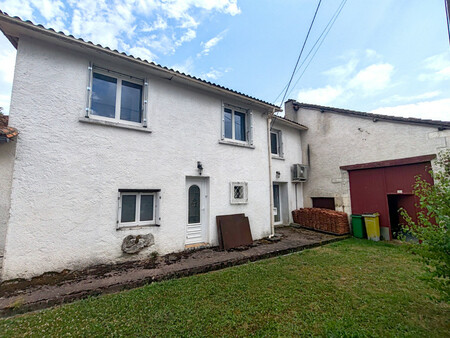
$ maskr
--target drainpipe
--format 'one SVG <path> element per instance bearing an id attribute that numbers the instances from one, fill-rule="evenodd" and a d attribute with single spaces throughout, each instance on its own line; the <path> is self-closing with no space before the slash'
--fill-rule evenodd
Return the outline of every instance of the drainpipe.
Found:
<path id="1" fill-rule="evenodd" d="M 273 211 L 274 206 L 273 193 L 272 169 L 272 160 L 271 151 L 271 141 L 270 134 L 272 125 L 272 121 L 275 113 L 275 109 L 273 109 L 272 112 L 269 112 L 267 120 L 267 129 L 268 151 L 268 161 L 270 192 L 270 221 L 271 233 L 269 237 L 270 238 L 271 238 L 275 235 Z"/>

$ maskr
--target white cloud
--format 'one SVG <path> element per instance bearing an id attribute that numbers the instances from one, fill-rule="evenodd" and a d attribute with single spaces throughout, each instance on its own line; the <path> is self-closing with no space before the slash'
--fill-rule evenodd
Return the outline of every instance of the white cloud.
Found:
<path id="1" fill-rule="evenodd" d="M 348 87 L 354 89 L 361 91 L 365 95 L 370 95 L 387 88 L 391 82 L 391 78 L 394 68 L 391 64 L 385 63 L 381 64 L 374 64 L 369 66 L 358 72 L 354 78 L 349 81 Z"/>
<path id="2" fill-rule="evenodd" d="M 188 74 L 192 73 L 193 69 L 193 61 L 192 57 L 190 57 L 183 62 L 184 63 L 178 64 L 173 64 L 171 68 L 176 70 L 182 73 Z"/>
<path id="3" fill-rule="evenodd" d="M 420 74 L 418 78 L 422 81 L 426 81 L 430 80 L 433 81 L 437 81 L 450 80 L 450 52 L 446 52 L 429 57 L 424 60 L 424 65 L 427 72 Z"/>
<path id="4" fill-rule="evenodd" d="M 334 67 L 322 73 L 325 75 L 336 78 L 337 79 L 345 79 L 349 77 L 355 70 L 359 62 L 356 58 L 352 58 L 348 63 Z"/>
<path id="5" fill-rule="evenodd" d="M 15 63 L 16 50 L 6 38 L 0 33 L 0 107 L 3 107 L 5 113 L 9 113 L 9 110 L 11 94 L 12 85 L 14 73 Z"/>
<path id="6" fill-rule="evenodd" d="M 130 54 L 136 57 L 140 57 L 140 58 L 148 61 L 152 61 L 156 59 L 156 56 L 151 51 L 144 47 L 132 47 L 128 49 L 129 54 Z"/>
<path id="7" fill-rule="evenodd" d="M 448 99 L 443 99 L 431 101 L 425 101 L 412 104 L 401 105 L 389 107 L 381 107 L 371 111 L 371 113 L 389 115 L 399 116 L 404 117 L 413 117 L 425 119 L 432 119 L 437 120 L 450 121 L 450 98 L 446 98 Z"/>
<path id="8" fill-rule="evenodd" d="M 318 104 L 321 105 L 329 105 L 344 92 L 344 88 L 338 87 L 327 86 L 323 88 L 311 89 L 302 90 L 299 92 L 297 100 L 301 102 Z"/>
<path id="9" fill-rule="evenodd" d="M 212 68 L 207 72 L 202 74 L 201 73 L 201 77 L 209 80 L 216 80 L 221 77 L 223 76 L 223 74 L 228 72 L 232 69 L 231 68 L 227 68 L 224 70 L 220 70 Z"/>
<path id="10" fill-rule="evenodd" d="M 29 1 L 19 1 L 8 0 L 0 2 L 0 6 L 1 10 L 8 13 L 9 15 L 14 16 L 18 16 L 26 20 L 32 20 L 34 19 L 33 14 L 33 10 Z"/>
<path id="11" fill-rule="evenodd" d="M 196 56 L 207 55 L 208 55 L 211 49 L 215 46 L 223 39 L 227 32 L 227 30 L 224 30 L 216 36 L 207 41 L 206 43 L 202 42 L 201 45 L 203 48 L 203 50 Z"/>
<path id="12" fill-rule="evenodd" d="M 336 102 L 344 102 L 349 99 L 356 96 L 369 96 L 377 94 L 381 91 L 389 87 L 391 82 L 391 78 L 394 68 L 391 64 L 386 63 L 378 64 L 373 64 L 364 68 L 354 75 L 358 61 L 353 59 L 346 64 L 332 68 L 324 73 L 334 80 L 338 84 L 332 85 L 328 85 L 321 88 L 310 88 L 300 90 L 298 94 L 298 100 L 302 102 L 314 103 L 321 105 L 327 105 L 336 104 Z"/>
<path id="13" fill-rule="evenodd" d="M 399 102 L 408 102 L 420 100 L 424 100 L 434 98 L 440 95 L 441 95 L 441 91 L 432 91 L 430 92 L 423 93 L 421 94 L 408 96 L 394 95 L 385 99 L 383 99 L 380 101 L 384 103 Z"/>
<path id="14" fill-rule="evenodd" d="M 163 30 L 167 29 L 168 25 L 167 21 L 160 16 L 158 14 L 156 21 L 155 21 L 150 25 L 144 22 L 143 27 L 141 30 L 143 32 L 152 32 L 156 30 Z"/>

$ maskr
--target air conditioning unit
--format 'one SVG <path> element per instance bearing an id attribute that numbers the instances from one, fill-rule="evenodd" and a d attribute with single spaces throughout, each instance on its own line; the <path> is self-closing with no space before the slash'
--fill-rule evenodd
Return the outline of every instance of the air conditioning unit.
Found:
<path id="1" fill-rule="evenodd" d="M 308 167 L 307 165 L 299 164 L 294 164 L 292 167 L 292 181 L 295 182 L 304 182 L 307 180 L 308 176 Z"/>

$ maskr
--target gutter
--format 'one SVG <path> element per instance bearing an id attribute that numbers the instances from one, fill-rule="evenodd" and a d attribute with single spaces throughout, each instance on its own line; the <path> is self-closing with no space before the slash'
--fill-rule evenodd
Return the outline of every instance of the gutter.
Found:
<path id="1" fill-rule="evenodd" d="M 270 198 L 270 223 L 271 233 L 269 237 L 270 238 L 274 237 L 275 233 L 274 224 L 274 218 L 273 211 L 274 205 L 273 194 L 272 167 L 271 144 L 270 134 L 271 135 L 272 120 L 274 120 L 275 113 L 276 109 L 271 110 L 273 111 L 268 113 L 267 124 L 267 136 L 268 144 L 267 142 L 268 148 L 268 166 L 269 176 Z"/>

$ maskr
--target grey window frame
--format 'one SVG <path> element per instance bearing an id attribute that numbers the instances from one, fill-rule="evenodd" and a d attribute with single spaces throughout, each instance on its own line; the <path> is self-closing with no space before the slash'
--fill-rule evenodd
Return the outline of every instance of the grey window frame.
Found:
<path id="1" fill-rule="evenodd" d="M 119 195 L 118 200 L 119 201 L 117 219 L 117 227 L 118 229 L 126 227 L 139 227 L 144 226 L 157 225 L 157 219 L 159 219 L 158 204 L 159 200 L 157 192 L 150 192 L 128 191 L 119 191 Z M 121 222 L 122 202 L 122 197 L 126 195 L 129 196 L 136 196 L 135 218 L 134 222 Z M 152 194 L 153 198 L 153 219 L 145 221 L 140 221 L 140 216 L 141 196 L 147 196 Z"/>
<path id="2" fill-rule="evenodd" d="M 147 126 L 147 119 L 148 111 L 147 113 L 148 99 L 148 80 L 145 78 L 139 78 L 131 75 L 127 75 L 119 72 L 94 65 L 91 62 L 88 68 L 89 73 L 88 78 L 87 95 L 86 112 L 84 117 L 94 120 L 110 122 L 132 126 L 138 126 L 146 128 Z M 93 81 L 94 72 L 95 73 L 116 79 L 115 117 L 106 117 L 93 114 L 91 109 L 92 103 Z M 120 118 L 121 112 L 122 81 L 124 81 L 142 86 L 141 101 L 141 122 L 136 122 L 123 119 Z"/>
<path id="3" fill-rule="evenodd" d="M 253 114 L 252 110 L 225 103 L 222 103 L 222 126 L 221 141 L 226 142 L 235 143 L 245 145 L 253 145 Z M 245 115 L 245 141 L 240 140 L 236 139 L 235 122 L 235 113 L 241 113 Z M 225 137 L 225 109 L 231 110 L 232 118 L 231 125 L 232 129 L 232 133 L 231 138 Z"/>
<path id="4" fill-rule="evenodd" d="M 270 133 L 273 134 L 275 134 L 277 138 L 277 153 L 272 153 L 272 144 L 270 144 L 271 151 L 271 155 L 274 157 L 284 158 L 284 148 L 282 135 L 282 131 L 277 129 L 272 129 Z M 270 139 L 270 142 L 272 142 L 272 136 Z"/>

